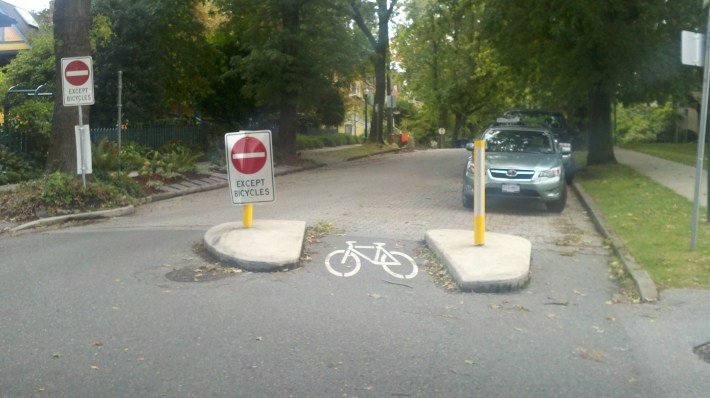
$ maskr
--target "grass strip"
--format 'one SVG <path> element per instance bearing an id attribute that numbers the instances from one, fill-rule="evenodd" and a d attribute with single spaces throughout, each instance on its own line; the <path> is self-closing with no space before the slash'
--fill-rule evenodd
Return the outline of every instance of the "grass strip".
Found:
<path id="1" fill-rule="evenodd" d="M 587 166 L 578 172 L 576 179 L 593 199 L 609 223 L 641 266 L 647 270 L 659 288 L 697 288 L 710 289 L 710 224 L 706 224 L 706 209 L 701 210 L 697 239 L 697 247 L 695 251 L 690 251 L 693 206 L 692 202 L 624 165 L 612 164 L 600 166 Z"/>
<path id="2" fill-rule="evenodd" d="M 690 166 L 695 167 L 697 160 L 697 144 L 693 143 L 633 143 L 631 144 L 621 144 L 617 146 L 622 148 L 639 152 L 658 157 Z M 704 153 L 704 164 L 707 168 L 708 156 L 707 150 Z"/>

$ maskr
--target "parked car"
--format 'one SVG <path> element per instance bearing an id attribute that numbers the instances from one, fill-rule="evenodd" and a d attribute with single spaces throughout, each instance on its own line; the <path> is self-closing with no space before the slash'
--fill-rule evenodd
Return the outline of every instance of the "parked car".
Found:
<path id="1" fill-rule="evenodd" d="M 567 198 L 567 185 L 565 179 L 565 170 L 562 157 L 563 151 L 569 155 L 570 147 L 558 147 L 551 131 L 545 128 L 514 125 L 489 127 L 481 137 L 486 142 L 485 157 L 486 176 L 485 187 L 485 197 L 511 197 L 536 199 L 544 202 L 548 210 L 559 213 L 564 210 Z M 469 208 L 473 207 L 474 199 L 473 191 L 474 165 L 473 157 L 469 156 L 463 178 L 462 198 L 463 206 Z M 468 144 L 466 149 L 473 150 L 473 144 Z"/>
<path id="2" fill-rule="evenodd" d="M 517 120 L 517 124 L 521 125 L 543 127 L 550 130 L 561 147 L 569 147 L 569 151 L 565 150 L 563 154 L 563 161 L 566 171 L 565 176 L 567 183 L 571 183 L 576 172 L 576 164 L 572 155 L 572 141 L 575 136 L 579 134 L 578 130 L 570 128 L 567 124 L 565 116 L 562 112 L 542 109 L 515 109 L 504 112 L 503 116 L 504 120 Z"/>

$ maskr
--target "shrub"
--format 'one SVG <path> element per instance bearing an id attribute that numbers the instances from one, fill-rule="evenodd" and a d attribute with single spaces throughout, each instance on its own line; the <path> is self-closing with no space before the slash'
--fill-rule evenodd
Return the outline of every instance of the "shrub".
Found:
<path id="1" fill-rule="evenodd" d="M 324 134 L 320 135 L 297 135 L 297 149 L 302 150 L 313 149 L 343 145 L 356 144 L 361 142 L 360 138 L 351 135 L 339 134 Z"/>
<path id="2" fill-rule="evenodd" d="M 100 180 L 89 182 L 84 190 L 81 180 L 74 175 L 59 173 L 52 173 L 40 179 L 30 181 L 22 184 L 12 191 L 0 194 L 0 215 L 4 217 L 19 220 L 26 220 L 34 218 L 42 211 L 49 215 L 54 215 L 95 210 L 120 206 L 131 204 L 134 200 L 123 191 L 115 186 Z"/>
<path id="3" fill-rule="evenodd" d="M 92 145 L 92 167 L 94 172 L 98 174 L 101 173 L 107 173 L 118 170 L 118 145 L 104 137 L 100 142 L 95 145 Z"/>
<path id="4" fill-rule="evenodd" d="M 15 183 L 28 180 L 35 177 L 40 173 L 39 168 L 36 163 L 22 154 L 10 151 L 9 149 L 1 145 L 0 146 L 0 185 Z"/>

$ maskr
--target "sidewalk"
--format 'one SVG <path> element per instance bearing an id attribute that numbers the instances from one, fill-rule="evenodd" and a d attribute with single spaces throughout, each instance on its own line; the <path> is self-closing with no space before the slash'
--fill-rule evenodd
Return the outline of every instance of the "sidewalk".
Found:
<path id="1" fill-rule="evenodd" d="M 694 201 L 695 179 L 696 169 L 693 167 L 637 152 L 615 147 L 614 152 L 616 158 L 619 163 L 630 167 L 641 174 L 646 176 L 657 182 L 670 188 L 680 195 L 684 196 L 692 202 Z M 701 179 L 700 202 L 701 206 L 707 206 L 708 178 L 707 165 L 703 165 L 704 169 Z"/>

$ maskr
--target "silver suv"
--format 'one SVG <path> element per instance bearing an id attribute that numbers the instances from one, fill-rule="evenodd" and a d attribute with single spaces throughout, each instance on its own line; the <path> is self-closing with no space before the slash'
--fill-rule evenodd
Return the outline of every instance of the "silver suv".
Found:
<path id="1" fill-rule="evenodd" d="M 563 211 L 567 201 L 567 186 L 565 180 L 565 168 L 563 164 L 563 150 L 567 156 L 570 151 L 569 146 L 559 146 L 550 130 L 545 128 L 521 126 L 494 126 L 485 131 L 482 138 L 486 143 L 485 155 L 486 179 L 486 197 L 515 197 L 542 200 L 549 211 L 558 212 Z M 474 164 L 472 156 L 469 156 L 464 175 L 462 194 L 463 206 L 469 208 L 473 207 L 473 175 Z M 466 149 L 473 150 L 473 144 L 468 144 Z"/>

